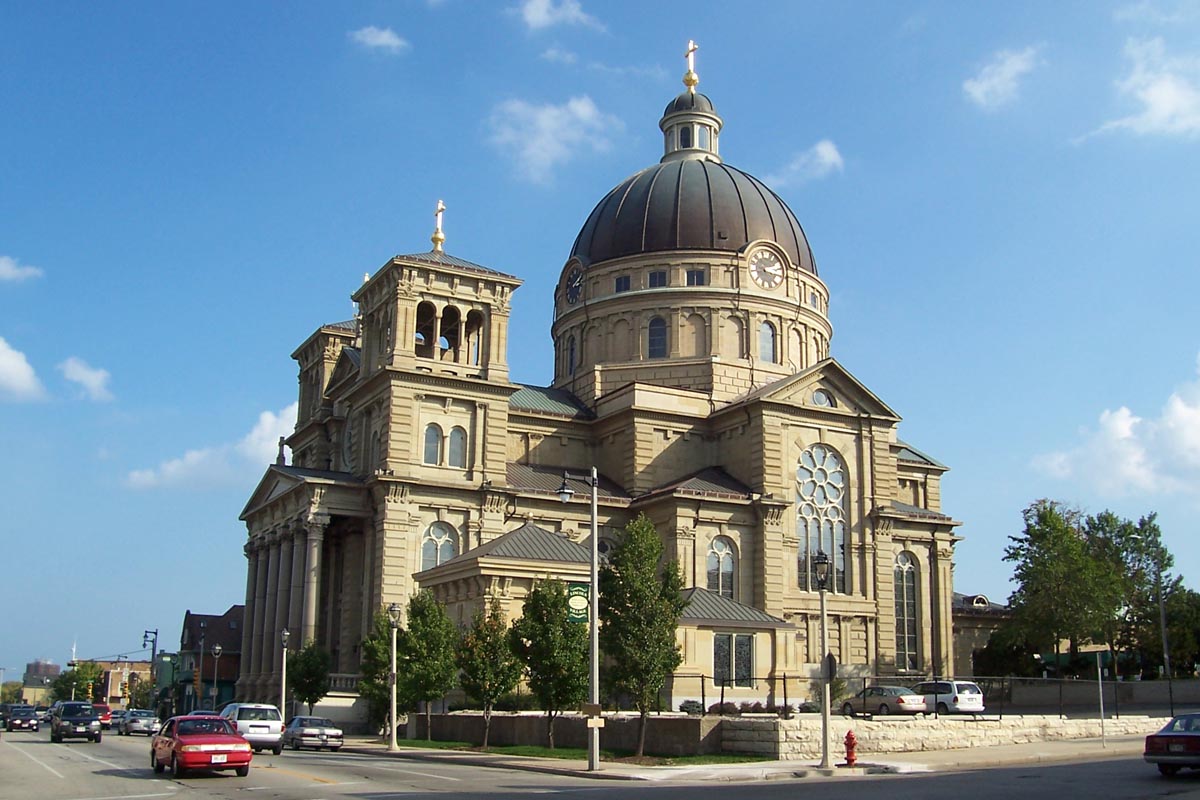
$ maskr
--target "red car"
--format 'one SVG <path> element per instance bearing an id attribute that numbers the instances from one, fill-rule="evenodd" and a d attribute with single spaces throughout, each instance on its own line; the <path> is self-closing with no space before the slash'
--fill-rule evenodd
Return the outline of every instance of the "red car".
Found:
<path id="1" fill-rule="evenodd" d="M 110 730 L 112 722 L 112 711 L 109 705 L 101 703 L 93 703 L 93 707 L 100 720 L 100 725 L 103 730 Z"/>
<path id="2" fill-rule="evenodd" d="M 236 732 L 232 724 L 223 718 L 210 716 L 182 716 L 169 719 L 151 741 L 151 765 L 156 773 L 161 773 L 169 766 L 174 777 L 181 778 L 191 770 L 235 770 L 239 778 L 248 776 L 253 753 L 250 743 Z"/>
<path id="3" fill-rule="evenodd" d="M 1200 713 L 1190 713 L 1176 716 L 1159 731 L 1145 738 L 1144 758 L 1146 762 L 1155 764 L 1162 775 L 1170 777 L 1177 773 L 1184 767 L 1200 770 Z"/>

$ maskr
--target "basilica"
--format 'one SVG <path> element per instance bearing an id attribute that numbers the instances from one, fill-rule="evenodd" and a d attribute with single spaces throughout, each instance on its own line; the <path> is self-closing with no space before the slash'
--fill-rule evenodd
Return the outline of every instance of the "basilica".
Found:
<path id="1" fill-rule="evenodd" d="M 495 597 L 512 620 L 537 580 L 589 581 L 594 487 L 598 525 L 595 546 L 601 558 L 630 519 L 645 513 L 684 575 L 687 604 L 676 635 L 684 660 L 662 694 L 672 709 L 689 700 L 795 702 L 808 696 L 821 664 L 816 554 L 829 561 L 826 590 L 830 650 L 843 677 L 953 675 L 951 607 L 956 520 L 941 512 L 940 479 L 947 468 L 898 436 L 899 415 L 831 355 L 829 292 L 798 219 L 771 187 L 724 161 L 719 147 L 724 121 L 698 84 L 690 47 L 684 88 L 662 112 L 662 159 L 615 185 L 584 221 L 563 263 L 552 301 L 553 378 L 548 386 L 519 385 L 508 378 L 510 303 L 522 280 L 452 255 L 445 247 L 439 203 L 432 250 L 392 257 L 353 291 L 356 319 L 319 326 L 292 354 L 299 367 L 299 418 L 287 443 L 293 458 L 270 466 L 245 507 L 247 574 L 239 698 L 275 702 L 281 687 L 281 631 L 288 629 L 292 648 L 314 640 L 334 658 L 334 691 L 353 697 L 362 641 L 379 610 L 429 588 L 461 625 Z M 560 500 L 563 482 L 575 495 Z"/>

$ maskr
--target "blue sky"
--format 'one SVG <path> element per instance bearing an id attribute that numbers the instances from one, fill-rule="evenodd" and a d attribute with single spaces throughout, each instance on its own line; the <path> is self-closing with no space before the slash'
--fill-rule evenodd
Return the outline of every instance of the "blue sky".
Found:
<path id="1" fill-rule="evenodd" d="M 591 208 L 613 185 L 661 157 L 658 116 L 681 87 L 686 41 L 695 39 L 700 86 L 723 116 L 722 157 L 773 185 L 802 221 L 831 294 L 832 354 L 903 417 L 902 437 L 952 468 L 943 483 L 943 510 L 964 522 L 956 557 L 955 588 L 1006 600 L 1012 568 L 1000 559 L 1024 507 L 1041 496 L 1133 517 L 1156 510 L 1179 571 L 1193 588 L 1200 552 L 1191 524 L 1200 502 L 1200 330 L 1195 323 L 1200 243 L 1200 5 L 1194 2 L 798 3 L 399 0 L 387 3 L 0 3 L 0 439 L 5 577 L 0 585 L 0 667 L 46 658 L 140 655 L 143 630 L 158 628 L 163 649 L 176 648 L 184 610 L 218 614 L 244 599 L 244 527 L 236 518 L 294 417 L 296 366 L 288 354 L 319 325 L 351 318 L 350 292 L 394 254 L 428 251 L 436 200 L 446 201 L 447 252 L 524 278 L 514 302 L 510 349 L 514 381 L 549 383 L 551 289 Z"/>

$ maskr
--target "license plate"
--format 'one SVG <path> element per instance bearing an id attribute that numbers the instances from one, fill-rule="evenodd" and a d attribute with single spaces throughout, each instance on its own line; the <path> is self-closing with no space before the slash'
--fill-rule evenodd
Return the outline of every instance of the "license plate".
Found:
<path id="1" fill-rule="evenodd" d="M 1169 743 L 1168 748 L 1169 752 L 1185 752 L 1185 745 L 1181 743 Z"/>
<path id="2" fill-rule="evenodd" d="M 227 755 L 223 754 L 213 754 L 211 757 L 211 763 L 215 764 L 226 763 Z"/>
<path id="3" fill-rule="evenodd" d="M 322 741 L 327 741 L 328 737 L 326 734 L 320 734 L 319 739 Z"/>
<path id="4" fill-rule="evenodd" d="M 264 732 L 269 731 L 269 726 L 263 725 L 250 725 L 248 729 L 252 732 Z"/>

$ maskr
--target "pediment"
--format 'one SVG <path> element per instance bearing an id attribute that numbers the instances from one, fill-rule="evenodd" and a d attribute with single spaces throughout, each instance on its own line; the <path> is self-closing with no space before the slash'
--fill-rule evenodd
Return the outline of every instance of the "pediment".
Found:
<path id="1" fill-rule="evenodd" d="M 326 391 L 338 386 L 345 382 L 355 380 L 360 372 L 359 352 L 353 348 L 343 347 L 340 353 L 329 380 Z"/>
<path id="2" fill-rule="evenodd" d="M 265 506 L 303 483 L 303 479 L 283 472 L 272 467 L 267 470 L 246 504 L 240 518 L 244 519 L 251 510 Z"/>
<path id="3" fill-rule="evenodd" d="M 843 413 L 857 416 L 863 414 L 899 421 L 901 417 L 834 359 L 826 359 L 805 370 L 769 385 L 745 398 L 741 402 L 759 401 L 783 404 L 832 413 Z"/>

